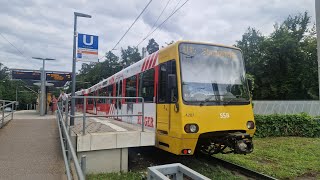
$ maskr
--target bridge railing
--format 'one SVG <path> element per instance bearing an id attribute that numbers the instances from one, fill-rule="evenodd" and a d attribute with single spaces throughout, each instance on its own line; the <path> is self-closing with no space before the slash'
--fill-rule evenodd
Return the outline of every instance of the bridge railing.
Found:
<path id="1" fill-rule="evenodd" d="M 58 103 L 57 110 L 57 121 L 59 129 L 60 140 L 62 149 L 66 172 L 67 178 L 69 180 L 74 179 L 85 180 L 86 159 L 84 155 L 81 159 L 81 167 L 80 165 L 74 148 L 71 141 L 70 136 L 70 129 L 66 127 L 66 125 L 63 119 L 63 115 L 62 108 Z M 73 160 L 76 171 L 78 178 L 72 178 L 71 171 L 71 160 Z"/>
<path id="2" fill-rule="evenodd" d="M 14 108 L 17 103 L 17 101 L 0 100 L 0 104 L 1 118 L 0 128 L 2 128 L 5 124 L 6 123 L 13 119 L 13 115 L 15 111 Z M 11 116 L 11 118 L 5 122 L 5 118 L 9 116 Z M 4 112 L 8 112 L 7 114 Z"/>

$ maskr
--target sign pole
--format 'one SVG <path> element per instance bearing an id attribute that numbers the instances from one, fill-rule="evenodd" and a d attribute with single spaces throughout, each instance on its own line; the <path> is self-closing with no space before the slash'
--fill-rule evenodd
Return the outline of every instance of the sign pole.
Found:
<path id="1" fill-rule="evenodd" d="M 81 17 L 91 18 L 91 16 L 86 14 L 75 12 L 74 13 L 74 29 L 73 46 L 73 57 L 72 74 L 72 90 L 71 95 L 72 97 L 75 96 L 76 80 L 76 46 L 77 28 L 77 18 L 78 16 Z M 70 122 L 70 126 L 73 126 L 74 124 L 75 106 L 75 99 L 73 98 L 71 98 L 71 111 Z"/>
<path id="2" fill-rule="evenodd" d="M 76 80 L 76 47 L 77 28 L 77 16 L 75 12 L 74 14 L 74 29 L 73 46 L 73 57 L 72 74 L 72 90 L 71 95 L 72 97 L 75 96 Z M 73 126 L 74 124 L 75 104 L 75 100 L 73 97 L 71 100 L 71 113 L 70 122 L 70 126 Z"/>
<path id="3" fill-rule="evenodd" d="M 46 88 L 45 81 L 46 83 L 45 76 L 45 61 L 43 58 L 43 66 L 41 76 L 41 100 L 40 107 L 41 105 L 40 110 L 40 116 L 44 116 L 45 114 L 45 109 L 46 97 L 45 99 L 46 95 L 46 91 L 45 86 Z"/>

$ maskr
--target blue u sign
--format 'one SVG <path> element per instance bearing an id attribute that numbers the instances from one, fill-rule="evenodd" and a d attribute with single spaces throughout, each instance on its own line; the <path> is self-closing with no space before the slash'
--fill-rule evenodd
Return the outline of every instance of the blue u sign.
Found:
<path id="1" fill-rule="evenodd" d="M 80 48 L 93 49 L 98 50 L 98 36 L 93 35 L 83 34 L 78 33 L 78 48 Z"/>

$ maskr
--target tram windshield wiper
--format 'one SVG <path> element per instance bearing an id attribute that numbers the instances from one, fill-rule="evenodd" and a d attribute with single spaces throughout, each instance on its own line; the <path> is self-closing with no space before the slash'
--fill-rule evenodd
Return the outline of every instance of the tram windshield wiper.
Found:
<path id="1" fill-rule="evenodd" d="M 191 59 L 195 56 L 187 54 L 182 52 L 179 52 L 182 54 L 186 56 L 186 58 L 191 58 Z"/>
<path id="2" fill-rule="evenodd" d="M 202 106 L 206 104 L 207 102 L 211 102 L 210 101 L 213 97 L 217 97 L 222 96 L 224 95 L 217 95 L 213 94 L 211 95 L 207 95 L 210 97 L 208 97 L 203 101 L 201 101 L 199 105 Z M 215 101 L 217 101 L 221 102 L 220 98 L 215 98 Z"/>
<path id="3" fill-rule="evenodd" d="M 235 97 L 236 98 L 230 98 L 227 102 L 226 100 L 225 104 L 229 104 L 233 102 L 249 102 L 247 101 L 240 101 L 243 99 L 239 98 Z"/>

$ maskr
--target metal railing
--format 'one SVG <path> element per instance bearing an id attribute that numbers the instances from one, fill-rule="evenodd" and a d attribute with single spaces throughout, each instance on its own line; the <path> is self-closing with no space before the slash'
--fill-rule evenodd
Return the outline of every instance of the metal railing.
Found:
<path id="1" fill-rule="evenodd" d="M 69 180 L 73 179 L 71 175 L 71 160 L 73 160 L 77 175 L 79 180 L 85 180 L 85 178 L 86 160 L 85 156 L 84 155 L 81 159 L 81 168 L 76 154 L 76 153 L 71 141 L 70 136 L 70 130 L 69 128 L 67 129 L 66 125 L 63 119 L 63 113 L 58 103 L 57 114 L 57 121 L 59 129 L 60 140 L 63 154 L 63 160 L 64 158 L 66 172 L 67 178 Z M 68 110 L 66 110 L 66 113 L 68 113 Z M 68 107 L 68 105 L 65 106 Z"/>
<path id="2" fill-rule="evenodd" d="M 14 107 L 17 103 L 17 101 L 16 101 L 0 100 L 1 105 L 0 107 L 1 113 L 2 111 L 1 121 L 0 128 L 2 128 L 5 124 L 4 125 L 5 121 L 4 123 L 5 118 L 11 115 L 11 119 L 8 120 L 7 122 L 8 122 L 13 119 L 13 113 L 15 112 Z M 5 114 L 6 108 L 10 108 L 12 109 L 8 109 L 9 114 Z"/>
<path id="3" fill-rule="evenodd" d="M 86 122 L 86 118 L 89 117 L 121 117 L 138 116 L 142 117 L 141 126 L 141 130 L 143 133 L 144 129 L 144 98 L 142 97 L 114 97 L 96 96 L 73 96 L 75 97 L 71 97 L 72 100 L 72 98 L 77 99 L 83 99 L 83 102 L 86 102 L 87 99 L 111 99 L 111 100 L 115 99 L 117 100 L 116 102 L 118 105 L 119 100 L 128 99 L 136 99 L 140 100 L 142 111 L 141 109 L 141 114 L 118 114 L 118 113 L 115 115 L 87 115 L 86 112 L 86 103 L 83 103 L 83 109 L 82 107 L 83 115 L 69 115 L 70 114 L 66 113 L 66 119 L 68 119 L 68 116 L 71 117 L 78 118 L 82 117 L 83 119 L 83 130 L 82 132 L 84 136 L 85 134 Z M 70 100 L 70 99 L 71 98 L 67 99 Z M 68 108 L 68 107 L 69 106 L 65 107 Z M 68 112 L 68 110 L 65 111 Z"/>
<path id="4" fill-rule="evenodd" d="M 287 100 L 279 101 L 281 100 L 276 101 L 260 100 L 255 100 L 257 101 L 253 101 L 254 106 L 254 113 L 257 114 L 265 115 L 270 114 L 291 114 L 306 113 L 312 116 L 319 116 L 320 114 L 319 107 L 320 109 L 320 101 L 312 100 L 303 100 L 299 101 L 297 100 L 289 101 L 291 100 Z"/>
<path id="5" fill-rule="evenodd" d="M 72 179 L 71 172 L 71 160 L 73 160 L 77 175 L 79 180 L 84 180 L 86 173 L 86 157 L 84 154 L 81 158 L 81 163 L 79 163 L 76 153 L 71 141 L 70 137 L 71 133 L 71 129 L 69 119 L 71 117 L 77 118 L 82 117 L 83 123 L 83 131 L 82 135 L 85 135 L 86 121 L 86 117 L 113 117 L 136 116 L 142 116 L 142 131 L 144 131 L 144 98 L 140 97 L 111 97 L 89 96 L 75 96 L 70 98 L 68 97 L 66 101 L 57 103 L 57 121 L 59 129 L 60 140 L 63 154 L 63 158 L 65 163 L 66 174 L 68 179 Z M 114 99 L 118 100 L 127 99 L 137 99 L 141 100 L 142 114 L 130 114 L 121 115 L 123 114 L 109 115 L 86 115 L 86 104 L 87 103 L 83 103 L 83 115 L 75 115 L 73 116 L 69 114 L 69 105 L 68 103 L 72 98 L 77 99 L 84 98 L 83 102 L 86 102 L 87 99 Z"/>
<path id="6" fill-rule="evenodd" d="M 158 166 L 148 167 L 148 175 L 147 179 L 150 180 L 168 180 L 172 179 L 181 180 L 185 179 L 184 177 L 186 176 L 188 177 L 187 179 L 198 180 L 210 180 L 210 179 L 199 173 L 179 163 L 173 163 L 175 164 L 160 165 Z M 168 178 L 171 177 L 173 178 Z"/>
<path id="7" fill-rule="evenodd" d="M 26 104 L 27 106 L 27 110 L 35 110 L 36 108 L 36 104 Z"/>

